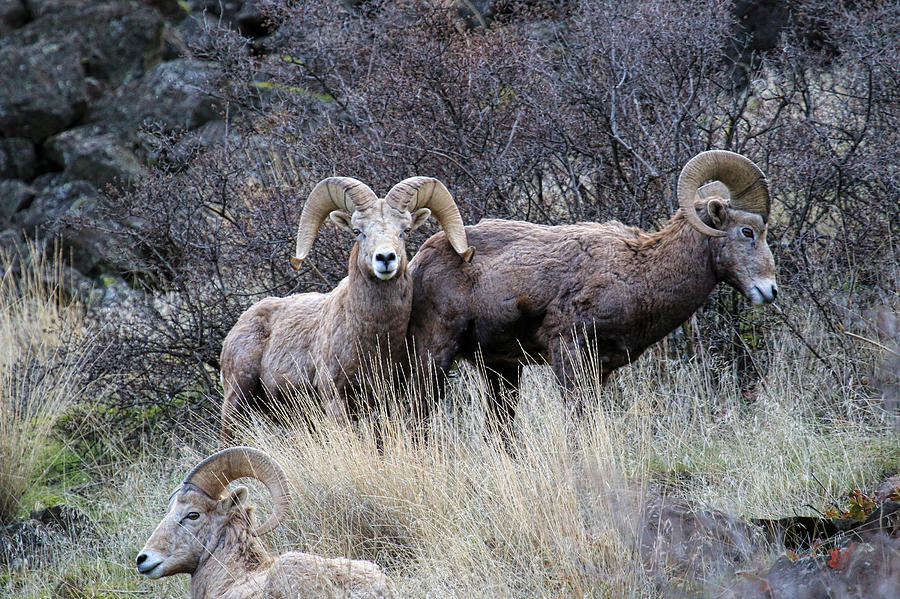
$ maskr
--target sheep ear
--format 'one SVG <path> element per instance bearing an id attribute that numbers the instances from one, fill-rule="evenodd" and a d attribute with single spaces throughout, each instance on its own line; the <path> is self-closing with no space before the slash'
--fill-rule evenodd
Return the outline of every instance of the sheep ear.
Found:
<path id="1" fill-rule="evenodd" d="M 415 211 L 412 215 L 412 223 L 410 228 L 413 230 L 416 229 L 425 223 L 432 213 L 430 209 L 426 208 L 422 208 Z"/>
<path id="2" fill-rule="evenodd" d="M 352 232 L 351 216 L 348 212 L 341 210 L 335 210 L 329 213 L 330 220 L 337 226 L 345 231 Z"/>
<path id="3" fill-rule="evenodd" d="M 249 489 L 245 486 L 241 485 L 229 490 L 228 494 L 219 502 L 219 510 L 226 513 L 234 509 L 245 505 L 249 495 Z"/>
<path id="4" fill-rule="evenodd" d="M 707 209 L 714 226 L 719 229 L 724 229 L 727 219 L 727 208 L 724 202 L 718 199 L 711 199 L 707 204 Z"/>

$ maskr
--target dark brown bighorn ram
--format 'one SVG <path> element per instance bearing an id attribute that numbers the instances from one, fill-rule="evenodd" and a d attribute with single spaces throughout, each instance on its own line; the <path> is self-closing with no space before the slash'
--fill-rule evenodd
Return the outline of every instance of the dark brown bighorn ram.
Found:
<path id="1" fill-rule="evenodd" d="M 350 177 L 331 177 L 320 182 L 312 191 L 301 214 L 295 254 L 290 263 L 297 269 L 310 251 L 316 235 L 327 216 L 340 228 L 353 234 L 356 240 L 349 256 L 348 275 L 330 293 L 302 293 L 282 298 L 272 297 L 257 302 L 242 315 L 224 340 L 221 361 L 224 398 L 221 413 L 223 443 L 232 443 L 235 423 L 250 403 L 270 407 L 292 391 L 305 390 L 320 398 L 327 414 L 342 423 L 359 408 L 349 405 L 354 391 L 365 383 L 367 366 L 376 361 L 383 365 L 407 358 L 404 346 L 412 299 L 412 285 L 407 269 L 405 235 L 435 215 L 455 253 L 464 261 L 470 260 L 474 250 L 468 246 L 462 220 L 451 194 L 440 181 L 427 177 L 411 177 L 395 185 L 382 200 L 368 186 Z"/>
<path id="2" fill-rule="evenodd" d="M 777 292 L 774 261 L 765 238 L 771 202 L 765 175 L 745 157 L 728 151 L 705 151 L 684 165 L 677 187 L 680 210 L 655 234 L 616 222 L 547 226 L 515 221 L 487 220 L 466 228 L 468 239 L 479 251 L 470 264 L 463 264 L 440 232 L 425 242 L 409 266 L 413 281 L 413 306 L 408 336 L 420 360 L 419 376 L 436 383 L 439 396 L 446 373 L 456 358 L 472 360 L 481 352 L 494 399 L 488 415 L 504 426 L 514 417 L 515 403 L 499 401 L 499 390 L 516 390 L 523 365 L 536 360 L 549 362 L 561 384 L 570 389 L 575 382 L 575 360 L 579 355 L 593 357 L 604 381 L 610 373 L 631 361 L 690 317 L 720 281 L 730 284 L 756 304 L 773 302 Z"/>
<path id="3" fill-rule="evenodd" d="M 234 447 L 219 452 L 205 459 L 192 470 L 171 496 L 167 512 L 137 557 L 137 570 L 148 578 L 154 579 L 182 573 L 191 575 L 190 599 L 254 599 L 311 596 L 346 596 L 387 599 L 397 594 L 391 582 L 373 562 L 323 557 L 293 551 L 273 558 L 257 539 L 277 527 L 289 508 L 290 496 L 284 471 L 267 453 L 248 447 Z M 228 483 L 243 477 L 255 478 L 264 483 L 272 495 L 273 513 L 262 526 L 253 527 L 252 506 L 244 505 L 249 490 L 241 485 L 228 491 Z"/>

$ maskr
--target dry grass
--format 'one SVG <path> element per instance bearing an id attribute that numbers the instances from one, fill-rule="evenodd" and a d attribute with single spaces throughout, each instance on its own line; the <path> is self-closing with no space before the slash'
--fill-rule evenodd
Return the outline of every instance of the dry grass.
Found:
<path id="1" fill-rule="evenodd" d="M 839 342 L 824 335 L 811 317 L 797 308 L 793 323 L 830 364 L 822 364 L 788 330 L 775 330 L 758 350 L 771 363 L 766 379 L 751 391 L 742 388 L 735 366 L 702 350 L 690 359 L 671 359 L 659 346 L 600 388 L 596 378 L 585 372 L 578 393 L 590 408 L 580 421 L 567 415 L 563 398 L 546 367 L 530 368 L 525 378 L 514 440 L 508 449 L 483 431 L 483 388 L 476 370 L 463 369 L 447 401 L 433 417 L 431 441 L 423 444 L 402 422 L 381 418 L 381 453 L 370 428 L 354 431 L 337 429 L 325 422 L 282 429 L 255 422 L 245 432 L 245 442 L 268 450 L 287 470 L 295 499 L 291 514 L 267 542 L 274 551 L 301 550 L 375 560 L 386 569 L 406 597 L 666 597 L 685 586 L 676 574 L 646 569 L 638 547 L 644 511 L 661 492 L 741 517 L 769 517 L 815 513 L 852 487 L 871 487 L 886 470 L 900 466 L 895 423 L 870 389 L 836 383 L 881 357 L 876 346 L 860 365 L 841 363 Z M 0 588 L 7 597 L 120 597 L 123 591 L 165 598 L 186 596 L 187 577 L 145 582 L 133 569 L 133 558 L 165 510 L 168 495 L 186 471 L 216 446 L 214 431 L 179 431 L 148 441 L 140 457 L 125 453 L 106 471 L 114 481 L 69 497 L 71 502 L 94 517 L 102 532 L 63 549 L 47 566 L 24 572 L 0 572 Z M 253 498 L 266 512 L 268 496 L 253 484 Z M 51 395 L 65 410 L 68 392 Z"/>
<path id="2" fill-rule="evenodd" d="M 24 257 L 0 256 L 0 375 L 0 464 L 0 523 L 8 523 L 22 512 L 21 500 L 43 475 L 42 469 L 53 457 L 46 455 L 48 441 L 58 420 L 78 401 L 83 386 L 78 375 L 84 365 L 68 350 L 80 340 L 82 328 L 79 309 L 66 301 L 54 281 L 61 281 L 62 271 L 45 260 L 38 251 Z"/>

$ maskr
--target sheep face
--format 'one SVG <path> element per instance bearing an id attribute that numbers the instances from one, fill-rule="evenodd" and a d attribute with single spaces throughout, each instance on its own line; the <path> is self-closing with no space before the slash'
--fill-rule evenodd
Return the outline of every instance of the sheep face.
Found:
<path id="1" fill-rule="evenodd" d="M 159 524 L 137 557 L 137 570 L 147 578 L 154 579 L 181 573 L 193 574 L 211 543 L 217 539 L 222 528 L 233 516 L 248 517 L 243 503 L 248 493 L 247 488 L 242 486 L 237 487 L 220 500 L 212 499 L 192 485 L 184 485 L 174 492 L 170 500 L 166 516 Z M 242 514 L 233 514 L 240 509 Z"/>
<path id="2" fill-rule="evenodd" d="M 718 279 L 724 281 L 742 293 L 754 304 L 772 303 L 777 295 L 774 259 L 766 241 L 766 225 L 760 215 L 730 208 L 724 200 L 712 199 L 707 203 L 707 211 L 714 227 L 724 232 L 724 236 L 710 239 L 715 271 Z"/>
<path id="3" fill-rule="evenodd" d="M 360 268 L 371 276 L 387 281 L 405 269 L 407 261 L 405 242 L 407 234 L 424 223 L 432 213 L 428 208 L 421 208 L 411 213 L 405 210 L 398 210 L 383 200 L 379 200 L 369 208 L 355 211 L 351 214 L 342 210 L 331 211 L 329 218 L 340 228 L 355 236 L 359 248 L 357 260 Z"/>

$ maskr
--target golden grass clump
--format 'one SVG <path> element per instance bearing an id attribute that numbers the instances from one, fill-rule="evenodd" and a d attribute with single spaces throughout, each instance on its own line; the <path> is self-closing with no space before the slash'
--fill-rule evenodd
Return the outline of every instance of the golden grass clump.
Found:
<path id="1" fill-rule="evenodd" d="M 9 522 L 21 511 L 20 501 L 42 475 L 42 466 L 48 462 L 47 442 L 58 420 L 78 399 L 83 383 L 79 378 L 80 365 L 79 356 L 70 351 L 82 338 L 81 313 L 77 306 L 66 300 L 56 281 L 62 280 L 63 272 L 59 262 L 52 263 L 39 252 L 33 251 L 27 256 L 0 255 L 0 387 L 3 391 L 0 395 L 0 523 Z"/>
<path id="2" fill-rule="evenodd" d="M 283 524 L 264 540 L 273 553 L 296 550 L 377 561 L 407 597 L 668 597 L 681 594 L 705 596 L 726 588 L 736 568 L 757 568 L 779 550 L 750 536 L 745 546 L 733 547 L 743 519 L 817 514 L 852 487 L 871 488 L 888 469 L 900 467 L 900 453 L 892 416 L 856 386 L 834 382 L 853 379 L 838 360 L 841 345 L 820 330 L 811 315 L 799 310 L 793 317 L 800 332 L 831 364 L 812 358 L 807 347 L 784 329 L 773 330 L 756 351 L 767 358 L 767 376 L 748 389 L 736 366 L 702 347 L 689 359 L 671 357 L 659 345 L 600 387 L 598 377 L 586 367 L 573 397 L 565 397 L 547 367 L 529 367 L 524 377 L 514 430 L 509 440 L 501 440 L 484 426 L 485 387 L 476 368 L 463 367 L 431 419 L 427 439 L 400 416 L 403 395 L 388 383 L 375 382 L 380 410 L 354 429 L 339 428 L 324 417 L 312 398 L 300 396 L 288 407 L 280 424 L 255 419 L 245 424 L 241 441 L 268 451 L 286 469 L 295 502 Z M 116 483 L 101 485 L 77 498 L 77 505 L 105 524 L 103 539 L 83 540 L 46 568 L 15 574 L 3 595 L 25 599 L 59 591 L 63 583 L 88 596 L 120 596 L 109 589 L 164 598 L 185 597 L 187 576 L 148 582 L 136 573 L 132 560 L 166 510 L 168 495 L 192 466 L 217 448 L 217 432 L 201 424 L 148 440 L 138 456 L 124 450 L 115 462 L 102 468 Z M 648 513 L 667 498 L 693 509 L 700 519 L 731 521 L 737 529 L 701 532 L 693 557 L 700 565 L 688 576 L 662 532 L 648 527 Z M 262 519 L 271 505 L 261 485 L 247 481 Z M 576 398 L 587 407 L 582 417 L 574 417 L 568 408 Z M 662 559 L 646 552 L 648 535 Z"/>

